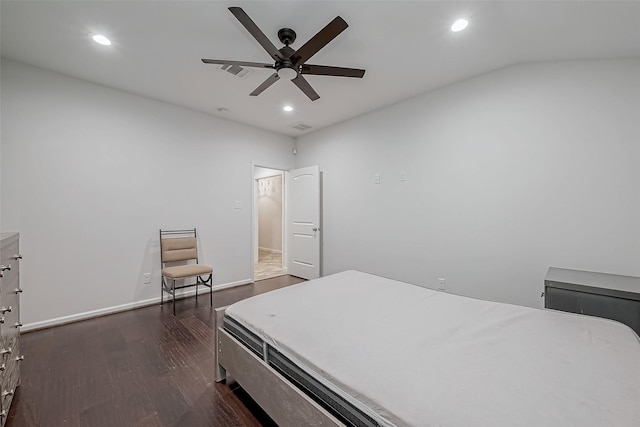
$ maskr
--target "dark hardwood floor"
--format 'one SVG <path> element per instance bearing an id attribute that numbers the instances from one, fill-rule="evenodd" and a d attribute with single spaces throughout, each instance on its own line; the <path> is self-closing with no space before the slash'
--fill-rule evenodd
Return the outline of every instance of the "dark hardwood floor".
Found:
<path id="1" fill-rule="evenodd" d="M 215 384 L 213 360 L 215 332 L 215 314 L 207 296 L 196 301 L 195 297 L 176 301 L 176 317 L 172 315 L 171 304 L 156 305 L 43 330 L 25 333 L 20 337 L 24 357 L 21 386 L 17 389 L 7 422 L 6 427 L 107 426 L 257 426 L 274 424 L 237 384 Z M 214 307 L 224 306 L 254 295 L 304 281 L 292 276 L 282 276 L 242 286 L 214 292 Z"/>

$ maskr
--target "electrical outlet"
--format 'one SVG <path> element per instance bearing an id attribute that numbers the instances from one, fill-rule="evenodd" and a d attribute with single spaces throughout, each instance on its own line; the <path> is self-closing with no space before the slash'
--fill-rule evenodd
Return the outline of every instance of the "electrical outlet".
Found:
<path id="1" fill-rule="evenodd" d="M 380 174 L 374 174 L 374 184 L 379 184 L 381 183 L 381 179 Z"/>
<path id="2" fill-rule="evenodd" d="M 144 273 L 143 277 L 144 279 L 144 284 L 148 284 L 151 283 L 151 273 Z"/>
<path id="3" fill-rule="evenodd" d="M 444 291 L 446 288 L 446 279 L 444 278 L 438 278 L 438 290 Z"/>

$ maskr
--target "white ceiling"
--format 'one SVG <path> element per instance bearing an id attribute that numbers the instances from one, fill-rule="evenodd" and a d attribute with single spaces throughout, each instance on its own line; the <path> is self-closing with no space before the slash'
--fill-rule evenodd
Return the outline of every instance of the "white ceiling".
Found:
<path id="1" fill-rule="evenodd" d="M 462 79 L 518 63 L 542 61 L 640 57 L 640 2 L 594 1 L 479 1 L 465 2 L 443 1 L 53 1 L 1 1 L 1 56 L 21 62 L 292 136 L 298 136 Z M 281 80 L 257 97 L 248 96 L 273 71 L 259 68 L 243 79 L 201 62 L 201 58 L 270 62 L 269 56 L 228 10 L 229 6 L 241 6 L 277 47 L 281 47 L 276 34 L 281 27 L 294 28 L 298 37 L 292 48 L 298 48 L 337 15 L 345 19 L 350 27 L 312 58 L 309 63 L 367 69 L 364 79 L 312 76 L 306 78 L 322 98 L 312 102 L 290 82 Z M 471 22 L 465 31 L 455 34 L 448 29 L 458 17 L 465 17 Z M 88 37 L 95 33 L 105 34 L 113 41 L 112 47 L 102 47 Z M 301 122 L 311 126 L 311 130 L 303 132 L 290 127 Z M 282 112 L 282 106 L 288 102 L 296 108 L 292 113 Z"/>

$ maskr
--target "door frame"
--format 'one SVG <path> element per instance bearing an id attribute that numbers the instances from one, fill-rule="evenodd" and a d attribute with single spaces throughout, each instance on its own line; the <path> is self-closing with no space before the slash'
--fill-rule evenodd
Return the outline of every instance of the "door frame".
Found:
<path id="1" fill-rule="evenodd" d="M 282 241 L 282 268 L 286 273 L 288 269 L 287 259 L 288 253 L 286 234 L 287 230 L 288 199 L 287 178 L 288 178 L 289 168 L 271 165 L 267 162 L 260 162 L 252 161 L 251 174 L 251 192 L 252 196 L 251 223 L 251 252 L 250 256 L 251 266 L 251 283 L 255 283 L 255 255 L 258 250 L 258 222 L 259 218 L 258 213 L 258 201 L 257 180 L 255 177 L 256 168 L 263 168 L 282 172 L 282 233 L 281 237 Z"/>

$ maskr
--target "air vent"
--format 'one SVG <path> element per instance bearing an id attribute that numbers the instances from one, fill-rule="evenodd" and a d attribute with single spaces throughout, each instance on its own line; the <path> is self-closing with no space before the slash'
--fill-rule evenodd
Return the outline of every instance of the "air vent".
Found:
<path id="1" fill-rule="evenodd" d="M 312 127 L 304 123 L 300 122 L 301 123 L 297 123 L 290 126 L 298 130 L 305 131 L 311 129 Z"/>
<path id="2" fill-rule="evenodd" d="M 239 78 L 243 78 L 250 74 L 252 71 L 251 69 L 243 67 L 236 65 L 223 64 L 218 67 L 222 70 L 234 75 L 235 76 Z"/>

